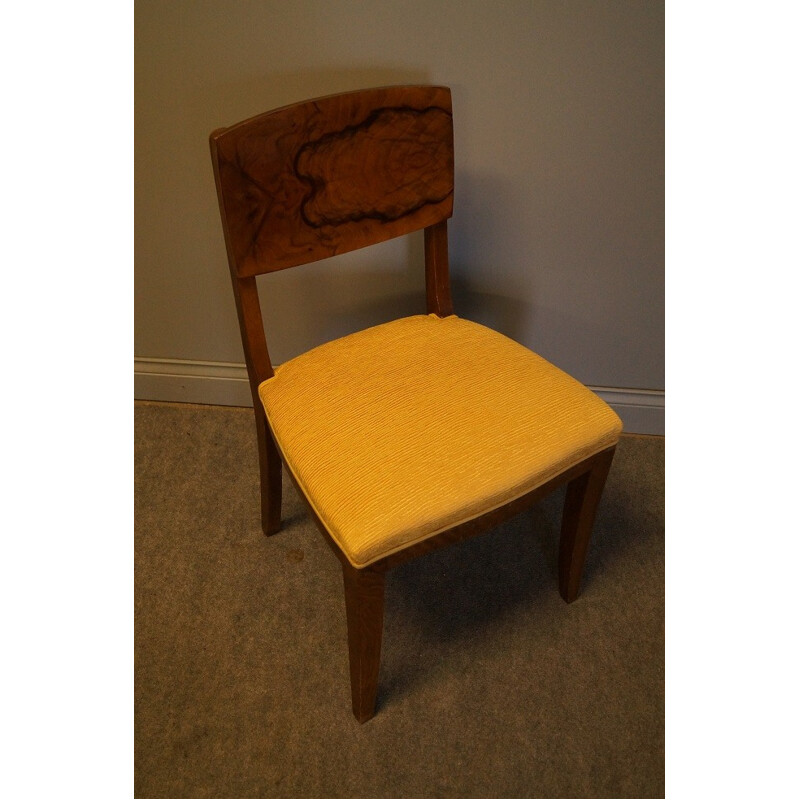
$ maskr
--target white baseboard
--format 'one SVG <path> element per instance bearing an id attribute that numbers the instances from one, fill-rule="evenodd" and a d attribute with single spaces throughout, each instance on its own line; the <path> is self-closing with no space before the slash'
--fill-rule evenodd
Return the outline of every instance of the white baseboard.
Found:
<path id="1" fill-rule="evenodd" d="M 178 402 L 233 406 L 253 406 L 245 364 L 195 361 L 174 359 L 135 358 L 135 399 L 168 402 Z M 611 406 L 623 421 L 625 432 L 664 436 L 665 431 L 665 391 L 600 387 L 590 388 Z"/>
<path id="2" fill-rule="evenodd" d="M 252 406 L 252 398 L 245 364 L 238 363 L 193 361 L 189 360 L 148 358 L 135 358 L 134 392 L 136 400 L 151 400 L 167 402 L 179 402 L 231 406 Z"/>

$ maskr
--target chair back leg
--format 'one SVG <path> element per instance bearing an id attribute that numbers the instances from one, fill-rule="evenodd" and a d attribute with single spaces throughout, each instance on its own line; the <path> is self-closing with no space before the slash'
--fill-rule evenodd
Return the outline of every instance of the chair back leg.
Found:
<path id="1" fill-rule="evenodd" d="M 375 714 L 382 639 L 384 607 L 385 573 L 375 570 L 354 568 L 348 563 L 343 563 L 343 570 L 353 713 L 360 723 L 364 723 Z"/>
<path id="2" fill-rule="evenodd" d="M 258 448 L 259 454 L 261 503 L 261 518 L 263 533 L 268 536 L 278 532 L 281 525 L 282 480 L 282 465 L 280 455 L 268 426 L 263 409 L 259 402 L 255 408 Z"/>
<path id="3" fill-rule="evenodd" d="M 563 513 L 559 553 L 559 589 L 562 597 L 568 604 L 576 599 L 580 590 L 580 584 L 591 534 L 598 506 L 613 458 L 615 447 L 601 453 L 593 463 L 591 469 L 568 482 Z"/>

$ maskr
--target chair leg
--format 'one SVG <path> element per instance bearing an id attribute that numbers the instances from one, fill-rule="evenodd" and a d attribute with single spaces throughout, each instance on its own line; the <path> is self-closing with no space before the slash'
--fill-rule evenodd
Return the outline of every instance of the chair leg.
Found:
<path id="1" fill-rule="evenodd" d="M 279 452 L 268 427 L 263 409 L 257 406 L 255 411 L 259 454 L 261 500 L 261 516 L 262 528 L 266 536 L 275 534 L 280 530 L 281 522 L 282 476 L 282 466 Z"/>
<path id="2" fill-rule="evenodd" d="M 590 470 L 569 482 L 567 486 L 562 522 L 559 555 L 559 588 L 562 598 L 569 604 L 578 597 L 583 569 L 596 513 L 614 453 L 613 448 L 601 455 L 594 463 Z"/>
<path id="3" fill-rule="evenodd" d="M 383 625 L 385 573 L 366 569 L 357 569 L 344 562 L 343 570 L 348 636 L 348 643 L 353 713 L 360 723 L 364 723 L 374 715 L 377 695 Z"/>

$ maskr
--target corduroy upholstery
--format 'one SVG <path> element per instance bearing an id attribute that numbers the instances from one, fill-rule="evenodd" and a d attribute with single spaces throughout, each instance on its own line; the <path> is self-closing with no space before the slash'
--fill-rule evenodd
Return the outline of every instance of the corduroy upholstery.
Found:
<path id="1" fill-rule="evenodd" d="M 590 456 L 616 444 L 623 425 L 608 405 L 577 381 L 525 347 L 488 328 L 454 316 L 441 318 L 433 314 L 399 319 L 322 345 L 283 364 L 258 389 L 273 434 L 286 462 L 323 524 L 353 566 L 360 568 L 519 497 Z"/>

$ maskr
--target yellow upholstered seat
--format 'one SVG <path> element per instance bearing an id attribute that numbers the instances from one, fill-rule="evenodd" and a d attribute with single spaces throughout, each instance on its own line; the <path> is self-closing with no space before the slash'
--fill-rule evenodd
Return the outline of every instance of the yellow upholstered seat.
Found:
<path id="1" fill-rule="evenodd" d="M 442 318 L 432 314 L 399 319 L 322 345 L 283 364 L 258 389 L 269 423 L 285 461 L 326 529 L 353 566 L 359 568 L 509 502 L 593 455 L 616 444 L 623 425 L 608 405 L 577 381 L 525 347 L 488 328 L 452 315 Z"/>

